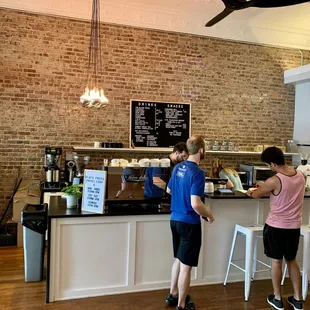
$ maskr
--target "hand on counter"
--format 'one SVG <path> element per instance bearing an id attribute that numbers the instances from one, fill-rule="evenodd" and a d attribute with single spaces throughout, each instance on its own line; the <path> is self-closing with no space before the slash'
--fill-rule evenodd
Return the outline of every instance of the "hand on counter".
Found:
<path id="1" fill-rule="evenodd" d="M 256 186 L 257 188 L 263 185 L 265 183 L 262 181 L 258 181 L 256 184 Z"/>
<path id="2" fill-rule="evenodd" d="M 215 220 L 214 216 L 212 215 L 209 217 L 202 216 L 202 217 L 207 223 L 212 224 Z"/>
<path id="3" fill-rule="evenodd" d="M 245 193 L 249 196 L 252 197 L 253 192 L 258 189 L 256 188 L 249 188 L 247 192 Z"/>

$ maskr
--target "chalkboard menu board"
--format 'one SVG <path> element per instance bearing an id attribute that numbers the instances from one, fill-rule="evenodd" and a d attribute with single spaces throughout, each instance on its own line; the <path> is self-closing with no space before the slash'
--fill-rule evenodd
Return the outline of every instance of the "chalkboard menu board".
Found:
<path id="1" fill-rule="evenodd" d="M 177 143 L 182 141 L 185 142 L 190 136 L 190 131 L 191 107 L 189 103 L 170 103 L 150 101 L 140 100 L 131 100 L 130 135 L 130 145 L 136 147 L 172 147 Z"/>

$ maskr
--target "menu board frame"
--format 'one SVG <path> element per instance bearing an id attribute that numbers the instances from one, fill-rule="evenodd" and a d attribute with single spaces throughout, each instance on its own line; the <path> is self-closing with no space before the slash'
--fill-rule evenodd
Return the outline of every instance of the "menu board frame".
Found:
<path id="1" fill-rule="evenodd" d="M 85 169 L 84 172 L 83 194 L 82 199 L 82 206 L 81 210 L 93 213 L 97 213 L 102 214 L 104 213 L 105 205 L 106 190 L 107 180 L 107 171 L 99 170 L 95 170 Z M 88 205 L 88 200 L 89 198 L 87 194 L 88 190 L 89 187 L 93 187 L 97 184 L 96 183 L 96 178 L 104 180 L 102 181 L 104 182 L 97 183 L 98 184 L 96 189 L 99 193 L 95 196 L 99 196 L 99 198 L 96 208 L 94 208 Z M 88 181 L 89 176 L 90 177 L 95 178 L 94 181 Z"/>
<path id="2" fill-rule="evenodd" d="M 167 102 L 163 101 L 147 100 L 134 99 L 130 99 L 130 119 L 129 138 L 129 146 L 138 149 L 143 149 L 148 148 L 157 149 L 173 147 L 174 146 L 168 146 L 170 147 L 158 145 L 160 146 L 133 146 L 132 144 L 132 140 L 133 134 L 135 129 L 133 127 L 132 110 L 133 102 L 140 102 L 148 104 L 149 103 L 159 103 L 165 105 L 163 104 L 180 105 L 187 105 L 189 106 L 188 125 L 189 123 L 188 130 L 188 137 L 192 136 L 191 135 L 191 103 L 187 102 Z M 182 141 L 185 142 L 187 141 Z"/>

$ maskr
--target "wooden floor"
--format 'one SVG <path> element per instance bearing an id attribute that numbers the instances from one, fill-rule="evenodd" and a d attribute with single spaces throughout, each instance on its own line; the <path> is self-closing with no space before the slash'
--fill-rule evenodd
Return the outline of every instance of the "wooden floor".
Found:
<path id="1" fill-rule="evenodd" d="M 33 283 L 25 283 L 23 272 L 23 249 L 8 247 L 9 248 L 0 247 L 0 310 L 21 310 L 25 309 L 38 310 L 51 309 L 64 310 L 68 310 L 72 309 L 77 310 L 118 310 L 122 309 L 129 310 L 155 310 L 170 309 L 165 306 L 164 300 L 168 290 L 155 291 L 139 293 L 119 295 L 74 300 L 49 304 L 45 304 L 45 281 Z M 271 281 L 252 281 L 250 300 L 244 303 L 243 294 L 243 283 L 236 283 L 228 284 L 226 288 L 222 285 L 214 285 L 195 287 L 190 288 L 190 294 L 199 310 L 206 309 L 214 310 L 219 309 L 241 310 L 244 309 L 271 309 L 266 302 L 266 296 L 272 292 Z M 288 280 L 284 287 L 284 296 L 288 296 L 291 292 Z M 286 303 L 284 309 L 291 309 Z M 307 309 L 307 302 L 304 309 Z"/>

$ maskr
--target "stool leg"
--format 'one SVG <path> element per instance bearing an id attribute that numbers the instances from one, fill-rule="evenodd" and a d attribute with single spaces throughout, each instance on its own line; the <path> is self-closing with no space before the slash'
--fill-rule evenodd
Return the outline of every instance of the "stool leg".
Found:
<path id="1" fill-rule="evenodd" d="M 254 234 L 252 231 L 246 235 L 246 239 L 245 268 L 245 285 L 244 289 L 245 301 L 248 301 L 248 299 L 250 292 L 251 281 L 251 277 L 253 262 L 254 241 Z"/>
<path id="2" fill-rule="evenodd" d="M 308 291 L 309 279 L 308 274 L 309 270 L 309 265 L 310 245 L 310 241 L 309 234 L 305 233 L 307 234 L 304 234 L 304 245 L 303 258 L 302 277 L 302 296 L 303 300 L 306 300 Z"/>
<path id="3" fill-rule="evenodd" d="M 226 286 L 227 281 L 229 274 L 231 264 L 233 256 L 235 244 L 236 243 L 237 233 L 238 233 L 236 228 L 235 227 L 233 238 L 230 254 L 228 264 L 227 270 L 224 282 L 224 286 Z"/>
<path id="4" fill-rule="evenodd" d="M 254 251 L 253 260 L 252 274 L 252 278 L 254 281 L 255 277 L 255 274 L 257 266 L 257 249 L 258 241 L 256 237 L 255 239 Z"/>
<path id="5" fill-rule="evenodd" d="M 281 284 L 282 286 L 284 283 L 287 272 L 287 265 L 285 262 L 285 265 L 282 277 Z"/>

